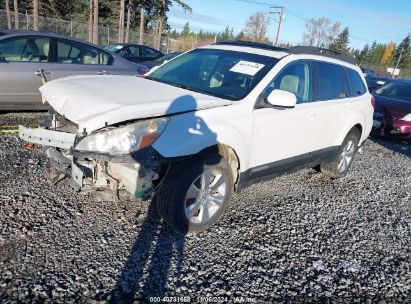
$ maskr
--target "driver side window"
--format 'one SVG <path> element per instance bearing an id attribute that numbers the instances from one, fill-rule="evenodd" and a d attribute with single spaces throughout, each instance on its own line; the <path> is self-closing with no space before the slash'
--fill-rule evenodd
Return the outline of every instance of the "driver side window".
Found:
<path id="1" fill-rule="evenodd" d="M 298 62 L 292 63 L 287 66 L 281 71 L 276 76 L 273 80 L 266 88 L 263 93 L 264 101 L 273 90 L 278 89 L 292 93 L 296 96 L 297 100 L 297 104 L 304 103 L 312 101 L 313 97 L 312 89 L 311 68 L 311 62 L 300 61 Z"/>

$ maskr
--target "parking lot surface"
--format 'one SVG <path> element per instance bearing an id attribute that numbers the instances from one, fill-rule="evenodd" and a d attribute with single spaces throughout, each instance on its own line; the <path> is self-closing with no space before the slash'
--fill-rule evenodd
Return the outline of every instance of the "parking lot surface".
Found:
<path id="1" fill-rule="evenodd" d="M 233 301 L 249 300 L 257 302 L 326 302 L 349 303 L 364 302 L 411 303 L 411 149 L 408 143 L 379 138 L 366 141 L 364 155 L 357 155 L 348 176 L 337 180 L 330 180 L 311 168 L 267 182 L 251 186 L 232 198 L 231 205 L 221 221 L 206 232 L 189 236 L 177 234 L 167 227 L 156 215 L 155 206 L 147 202 L 98 202 L 78 194 L 64 181 L 53 187 L 43 178 L 48 164 L 44 151 L 37 147 L 25 146 L 16 134 L 2 134 L 0 141 L 0 303 L 37 302 L 144 301 L 157 300 L 150 297 L 181 296 L 192 302 L 198 302 L 204 297 Z M 31 120 L 34 124 L 40 114 L 36 113 L 0 115 L 0 124 L 13 125 Z"/>

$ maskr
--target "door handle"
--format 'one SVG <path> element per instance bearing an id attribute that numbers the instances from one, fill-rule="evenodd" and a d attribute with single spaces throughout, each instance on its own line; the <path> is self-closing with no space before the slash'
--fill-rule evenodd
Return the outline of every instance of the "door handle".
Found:
<path id="1" fill-rule="evenodd" d="M 312 119 L 311 120 L 315 118 L 316 117 L 316 113 L 314 112 L 310 112 L 308 113 L 304 116 L 308 119 Z"/>
<path id="2" fill-rule="evenodd" d="M 104 75 L 108 74 L 108 72 L 104 70 L 100 70 L 96 72 L 98 76 L 99 75 Z"/>
<path id="3" fill-rule="evenodd" d="M 34 75 L 38 76 L 49 75 L 50 75 L 50 72 L 46 70 L 42 69 L 39 69 L 41 70 L 36 70 L 38 71 L 34 72 Z"/>

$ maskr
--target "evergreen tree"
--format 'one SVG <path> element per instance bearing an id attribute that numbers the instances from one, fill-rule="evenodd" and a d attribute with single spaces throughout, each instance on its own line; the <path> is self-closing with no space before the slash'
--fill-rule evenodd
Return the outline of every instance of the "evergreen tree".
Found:
<path id="1" fill-rule="evenodd" d="M 349 30 L 347 26 L 337 37 L 329 46 L 329 49 L 336 52 L 345 53 L 345 54 L 349 52 Z"/>
<path id="2" fill-rule="evenodd" d="M 411 53 L 410 48 L 410 36 L 406 36 L 398 46 L 395 51 L 393 57 L 393 63 L 396 65 L 398 61 L 398 67 L 401 68 L 405 67 L 411 62 L 410 57 Z M 401 54 L 401 59 L 400 57 Z"/>
<path id="3" fill-rule="evenodd" d="M 190 29 L 190 25 L 189 22 L 186 22 L 183 29 L 181 33 L 181 36 L 186 36 L 190 35 L 191 31 Z"/>
<path id="4" fill-rule="evenodd" d="M 369 59 L 370 49 L 368 44 L 366 44 L 361 51 L 358 57 L 358 59 L 359 63 L 363 64 L 364 63 L 368 63 Z"/>

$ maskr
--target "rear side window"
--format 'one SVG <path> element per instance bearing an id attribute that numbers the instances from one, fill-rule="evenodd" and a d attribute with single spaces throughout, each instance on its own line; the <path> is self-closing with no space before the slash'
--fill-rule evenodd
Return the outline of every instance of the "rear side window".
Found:
<path id="1" fill-rule="evenodd" d="M 68 41 L 57 41 L 57 63 L 74 64 L 101 65 L 106 65 L 110 64 L 110 56 L 107 54 L 95 48 L 88 46 L 75 43 Z"/>
<path id="2" fill-rule="evenodd" d="M 350 95 L 353 97 L 363 95 L 366 91 L 366 90 L 365 86 L 361 78 L 357 72 L 351 69 L 347 68 L 346 67 L 346 71 L 349 79 L 350 85 Z"/>
<path id="3" fill-rule="evenodd" d="M 329 63 L 321 62 L 316 62 L 317 72 L 317 83 L 318 85 L 317 90 L 317 94 L 318 100 L 338 99 L 347 97 L 346 92 L 344 88 L 344 81 L 342 72 L 342 68 L 338 65 Z"/>
<path id="4" fill-rule="evenodd" d="M 155 50 L 147 47 L 142 47 L 142 57 L 146 58 L 150 58 L 152 59 L 160 57 L 162 54 Z"/>

